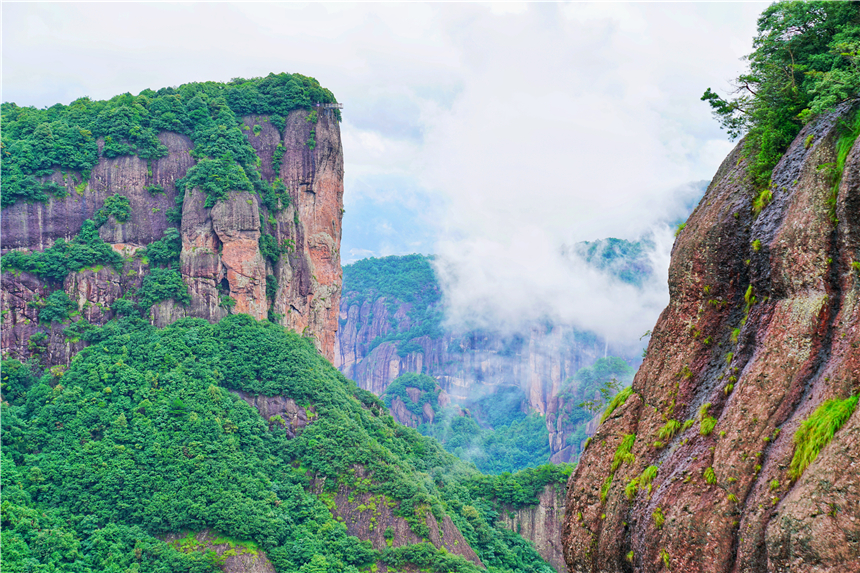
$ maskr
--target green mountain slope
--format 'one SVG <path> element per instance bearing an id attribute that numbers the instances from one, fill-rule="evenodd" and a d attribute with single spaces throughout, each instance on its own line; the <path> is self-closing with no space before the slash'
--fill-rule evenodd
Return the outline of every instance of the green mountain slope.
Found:
<path id="1" fill-rule="evenodd" d="M 214 325 L 200 319 L 185 319 L 161 330 L 138 320 L 125 319 L 85 333 L 92 344 L 77 355 L 67 371 L 57 367 L 37 380 L 19 361 L 3 362 L 3 566 L 8 571 L 212 571 L 221 566 L 217 555 L 162 541 L 166 535 L 211 528 L 249 551 L 263 551 L 277 571 L 363 571 L 382 563 L 397 569 L 411 564 L 429 571 L 478 571 L 480 562 L 490 571 L 552 571 L 529 544 L 514 533 L 494 526 L 498 500 L 521 506 L 537 502 L 536 495 L 548 483 L 564 480 L 570 468 L 547 468 L 498 477 L 484 476 L 442 449 L 437 442 L 396 423 L 378 398 L 360 389 L 331 366 L 307 340 L 274 324 L 235 314 Z M 371 543 L 349 535 L 350 521 L 343 520 L 353 496 L 386 506 L 387 513 L 374 510 L 368 529 L 385 530 L 385 546 L 374 549 Z M 266 419 L 236 392 L 249 396 L 285 396 L 306 413 L 307 425 L 298 427 L 276 415 Z M 452 541 L 464 538 L 474 554 Z M 405 521 L 410 531 L 403 533 L 396 527 Z M 377 514 L 389 521 L 374 523 Z"/>

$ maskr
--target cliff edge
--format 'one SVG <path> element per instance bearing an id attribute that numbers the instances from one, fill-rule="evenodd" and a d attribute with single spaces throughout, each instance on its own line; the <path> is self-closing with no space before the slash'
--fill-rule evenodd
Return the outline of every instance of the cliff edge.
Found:
<path id="1" fill-rule="evenodd" d="M 630 393 L 623 393 L 590 442 L 568 484 L 563 538 L 565 559 L 571 572 L 614 571 L 756 572 L 761 571 L 856 571 L 860 566 L 860 492 L 857 479 L 860 460 L 860 410 L 855 409 L 860 384 L 860 144 L 856 143 L 856 102 L 849 102 L 804 128 L 773 171 L 771 190 L 759 191 L 748 184 L 748 159 L 741 144 L 728 156 L 674 244 L 669 276 L 670 302 L 658 322 Z"/>

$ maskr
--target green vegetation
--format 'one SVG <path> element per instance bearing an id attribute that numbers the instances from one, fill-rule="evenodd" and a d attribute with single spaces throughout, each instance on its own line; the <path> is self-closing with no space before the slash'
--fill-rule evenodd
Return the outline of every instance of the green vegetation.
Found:
<path id="1" fill-rule="evenodd" d="M 611 401 L 609 402 L 600 419 L 600 423 L 602 423 L 620 406 L 624 405 L 633 392 L 632 387 L 628 386 L 615 395 Z"/>
<path id="2" fill-rule="evenodd" d="M 655 525 L 658 529 L 662 528 L 665 521 L 665 518 L 663 514 L 662 510 L 658 505 L 652 514 L 653 520 L 654 518 Z"/>
<path id="3" fill-rule="evenodd" d="M 176 88 L 148 89 L 135 96 L 127 92 L 104 102 L 81 98 L 66 106 L 59 104 L 43 110 L 2 103 L 2 207 L 10 206 L 19 200 L 46 202 L 49 194 L 62 197 L 66 192 L 63 186 L 41 180 L 58 169 L 73 171 L 85 182 L 99 159 L 97 139 L 104 138 L 103 157 L 110 158 L 132 154 L 151 162 L 169 153 L 157 136 L 158 132 L 169 131 L 189 136 L 195 144 L 192 154 L 198 161 L 176 185 L 181 196 L 186 186 L 199 186 L 207 195 L 207 207 L 226 197 L 228 190 L 256 191 L 264 200 L 273 192 L 272 186 L 261 179 L 256 162 L 256 156 L 242 131 L 239 116 L 255 114 L 277 117 L 283 130 L 283 116 L 296 109 L 310 109 L 315 102 L 332 103 L 336 101 L 332 93 L 314 79 L 297 74 L 282 73 L 251 79 L 236 78 L 227 83 L 207 82 L 185 84 Z"/>
<path id="4" fill-rule="evenodd" d="M 635 458 L 631 452 L 631 451 L 636 439 L 636 434 L 629 434 L 624 436 L 622 442 L 618 447 L 614 455 L 611 471 L 615 472 L 622 463 L 626 463 L 631 465 L 635 462 Z"/>
<path id="5" fill-rule="evenodd" d="M 146 275 L 143 279 L 141 288 L 137 292 L 141 308 L 147 313 L 152 305 L 167 299 L 173 299 L 177 302 L 187 304 L 191 302 L 190 296 L 180 273 L 173 269 L 153 268 L 150 274 Z"/>
<path id="6" fill-rule="evenodd" d="M 431 265 L 432 257 L 415 254 L 400 257 L 396 256 L 364 259 L 343 268 L 343 297 L 358 305 L 366 301 L 373 303 L 382 297 L 388 310 L 388 317 L 391 329 L 388 335 L 379 337 L 372 342 L 368 351 L 385 342 L 396 342 L 402 355 L 407 354 L 403 350 L 420 351 L 420 346 L 408 342 L 423 335 L 439 339 L 442 335 L 441 325 L 442 313 L 439 307 L 441 300 L 441 291 Z M 403 332 L 394 317 L 397 307 L 403 303 L 409 304 L 409 327 Z"/>
<path id="7" fill-rule="evenodd" d="M 131 213 L 130 203 L 128 198 L 122 195 L 115 194 L 106 198 L 102 207 L 94 214 L 94 221 L 97 227 L 102 227 L 108 220 L 112 215 L 116 221 L 120 223 L 127 222 L 130 217 Z"/>
<path id="8" fill-rule="evenodd" d="M 658 436 L 662 441 L 667 442 L 681 429 L 681 424 L 678 420 L 670 419 L 662 426 L 658 432 Z"/>
<path id="9" fill-rule="evenodd" d="M 162 238 L 149 244 L 141 254 L 146 257 L 151 265 L 165 266 L 169 267 L 174 264 L 178 265 L 182 247 L 181 235 L 178 229 L 170 227 L 166 229 Z"/>
<path id="10" fill-rule="evenodd" d="M 708 412 L 711 406 L 711 403 L 705 403 L 700 409 L 698 415 L 700 422 L 700 435 L 707 436 L 713 432 L 717 422 L 716 418 L 710 416 Z"/>
<path id="11" fill-rule="evenodd" d="M 258 322 L 245 315 L 232 315 L 214 325 L 200 319 L 183 319 L 166 328 L 156 330 L 141 319 L 121 319 L 82 334 L 91 345 L 81 351 L 60 379 L 48 373 L 40 378 L 26 366 L 13 361 L 3 363 L 2 534 L 4 569 L 22 570 L 42 563 L 44 570 L 87 572 L 122 570 L 214 572 L 218 564 L 205 552 L 184 553 L 157 539 L 161 534 L 212 529 L 246 547 L 264 550 L 277 571 L 338 571 L 356 573 L 379 561 L 398 568 L 409 562 L 430 571 L 478 571 L 467 561 L 425 544 L 377 550 L 347 534 L 322 500 L 309 492 L 312 479 L 329 495 L 341 487 L 385 497 L 421 538 L 430 535 L 423 515 L 449 516 L 491 572 L 552 572 L 529 544 L 516 534 L 493 526 L 499 499 L 518 506 L 531 504 L 546 484 L 563 481 L 572 469 L 548 466 L 512 475 L 484 476 L 417 432 L 394 423 L 380 400 L 344 378 L 304 338 L 266 321 Z M 289 397 L 315 413 L 310 424 L 291 440 L 282 424 L 272 424 L 230 390 Z M 368 480 L 356 477 L 357 466 L 368 471 Z"/>
<path id="12" fill-rule="evenodd" d="M 75 272 L 84 268 L 100 264 L 108 264 L 117 269 L 122 268 L 122 257 L 98 236 L 98 228 L 92 220 L 86 220 L 77 236 L 70 241 L 60 238 L 56 240 L 53 246 L 42 252 L 11 251 L 3 256 L 0 265 L 3 271 L 17 270 L 31 273 L 53 282 L 62 282 L 70 272 Z"/>
<path id="13" fill-rule="evenodd" d="M 751 157 L 750 174 L 752 184 L 759 189 L 769 189 L 771 172 L 791 142 L 798 134 L 804 122 L 860 94 L 860 69 L 858 55 L 860 44 L 860 13 L 853 2 L 789 1 L 774 3 L 763 12 L 758 21 L 758 32 L 753 44 L 754 50 L 747 58 L 750 70 L 737 78 L 733 97 L 725 100 L 709 88 L 702 97 L 711 107 L 716 117 L 733 139 L 746 132 L 745 152 Z"/>
<path id="14" fill-rule="evenodd" d="M 703 473 L 703 476 L 707 484 L 713 485 L 716 484 L 716 476 L 713 467 L 706 467 Z"/>
<path id="15" fill-rule="evenodd" d="M 650 494 L 652 489 L 652 483 L 657 474 L 658 470 L 656 466 L 653 465 L 646 468 L 642 473 L 639 478 L 639 487 L 643 488 L 647 488 L 648 493 Z"/>
<path id="16" fill-rule="evenodd" d="M 69 319 L 69 313 L 73 310 L 77 308 L 64 291 L 60 289 L 53 292 L 46 298 L 45 303 L 39 312 L 39 321 L 43 323 L 62 322 Z"/>
<path id="17" fill-rule="evenodd" d="M 799 478 L 807 467 L 813 462 L 819 453 L 830 441 L 838 430 L 849 418 L 853 413 L 857 405 L 860 395 L 855 395 L 842 400 L 828 400 L 821 404 L 799 427 L 794 436 L 795 452 L 789 468 L 789 476 L 795 480 Z"/>

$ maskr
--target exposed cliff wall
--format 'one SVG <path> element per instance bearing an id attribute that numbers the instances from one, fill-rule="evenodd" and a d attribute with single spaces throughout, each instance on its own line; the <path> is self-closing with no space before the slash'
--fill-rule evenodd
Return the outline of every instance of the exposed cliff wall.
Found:
<path id="1" fill-rule="evenodd" d="M 503 505 L 499 515 L 499 521 L 505 527 L 519 534 L 533 543 L 543 558 L 559 572 L 566 571 L 562 548 L 562 528 L 564 513 L 564 501 L 565 495 L 563 483 L 547 484 L 539 497 L 539 504 L 516 509 Z"/>
<path id="2" fill-rule="evenodd" d="M 420 324 L 410 315 L 411 305 L 398 300 L 392 301 L 384 297 L 358 302 L 346 292 L 340 303 L 340 326 L 335 347 L 335 365 L 348 377 L 356 380 L 360 387 L 381 395 L 397 377 L 408 372 L 424 373 L 434 377 L 452 400 L 459 403 L 507 387 L 523 388 L 528 408 L 545 416 L 554 462 L 568 462 L 578 449 L 565 442 L 570 430 L 566 425 L 564 398 L 559 395 L 565 382 L 581 369 L 610 353 L 622 351 L 592 335 L 561 325 L 536 325 L 519 334 L 511 335 L 489 332 L 460 332 L 446 331 L 437 336 L 420 336 L 409 340 L 415 347 L 405 352 L 398 341 L 377 342 L 398 332 L 405 332 Z"/>
<path id="3" fill-rule="evenodd" d="M 234 192 L 210 208 L 205 207 L 206 196 L 196 187 L 183 192 L 180 270 L 192 301 L 186 305 L 169 300 L 153 305 L 148 318 L 159 327 L 185 316 L 201 317 L 214 322 L 230 313 L 247 313 L 260 320 L 269 316 L 293 330 L 313 337 L 325 357 L 333 360 L 341 277 L 339 254 L 343 200 L 343 159 L 338 119 L 331 113 L 294 110 L 286 118 L 284 130 L 277 130 L 267 116 L 245 116 L 243 132 L 258 156 L 262 178 L 270 183 L 280 179 L 288 188 L 290 205 L 272 214 L 255 193 Z M 52 197 L 45 203 L 18 202 L 2 211 L 3 250 L 45 250 L 59 238 L 72 239 L 86 219 L 92 219 L 108 197 L 118 194 L 128 198 L 131 216 L 123 223 L 110 216 L 98 234 L 126 258 L 122 270 L 98 267 L 69 273 L 62 285 L 83 319 L 99 326 L 115 316 L 111 308 L 119 297 L 134 294 L 151 268 L 145 257 L 135 256 L 141 249 L 161 238 L 172 224 L 165 213 L 176 204 L 176 184 L 196 161 L 190 154 L 194 144 L 185 136 L 163 131 L 158 137 L 167 148 L 168 156 L 149 162 L 133 155 L 100 159 L 84 185 L 78 172 L 55 173 L 48 178 L 65 187 L 68 194 L 63 198 Z M 29 273 L 7 272 L 3 274 L 2 305 L 3 318 L 2 355 L 23 360 L 33 354 L 29 338 L 38 332 L 48 332 L 47 344 L 37 351 L 46 365 L 66 365 L 83 343 L 62 333 L 67 324 L 39 324 L 36 305 L 55 287 Z M 262 255 L 259 243 L 261 232 L 271 236 L 286 251 L 273 262 Z M 278 286 L 271 298 L 267 298 L 267 279 L 274 275 Z M 277 173 L 273 168 L 273 158 L 280 144 L 283 154 Z M 228 295 L 236 305 L 224 304 Z M 154 186 L 164 191 L 148 192 Z"/>
<path id="4" fill-rule="evenodd" d="M 856 410 L 797 480 L 790 475 L 796 430 L 825 400 L 847 398 L 860 392 L 860 144 L 853 144 L 841 174 L 835 172 L 836 144 L 849 111 L 848 106 L 804 128 L 773 172 L 772 200 L 757 215 L 752 205 L 758 194 L 747 184 L 747 159 L 740 144 L 724 162 L 700 204 L 675 242 L 669 276 L 671 299 L 655 327 L 645 359 L 633 383 L 633 392 L 598 429 L 569 482 L 564 531 L 565 558 L 570 571 L 659 571 L 668 569 L 687 572 L 854 571 L 860 566 L 860 510 L 857 467 L 860 457 L 860 410 Z"/>

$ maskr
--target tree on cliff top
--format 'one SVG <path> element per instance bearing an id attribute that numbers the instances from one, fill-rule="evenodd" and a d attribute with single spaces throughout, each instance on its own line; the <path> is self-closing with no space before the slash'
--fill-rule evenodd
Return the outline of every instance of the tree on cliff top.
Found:
<path id="1" fill-rule="evenodd" d="M 708 88 L 702 97 L 712 108 L 714 115 L 733 139 L 747 133 L 746 150 L 753 158 L 750 171 L 753 183 L 758 187 L 768 187 L 771 172 L 790 143 L 798 134 L 804 122 L 842 102 L 860 96 L 860 2 L 787 1 L 773 4 L 762 13 L 758 21 L 758 33 L 753 42 L 754 51 L 746 57 L 750 69 L 735 80 L 735 90 L 729 99 L 724 99 Z"/>

